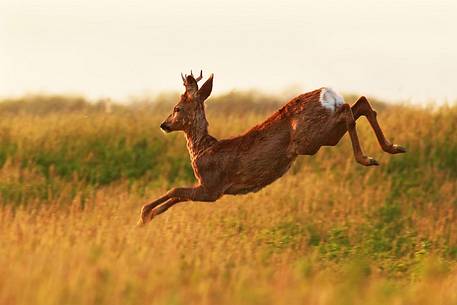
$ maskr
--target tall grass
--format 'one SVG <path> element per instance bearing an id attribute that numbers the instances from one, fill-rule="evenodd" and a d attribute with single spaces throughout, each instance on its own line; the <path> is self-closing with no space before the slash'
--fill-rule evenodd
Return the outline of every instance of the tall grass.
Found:
<path id="1" fill-rule="evenodd" d="M 0 105 L 0 304 L 359 304 L 456 304 L 457 214 L 457 107 L 430 109 L 377 103 L 380 123 L 388 137 L 408 148 L 408 154 L 392 156 L 382 152 L 369 126 L 362 117 L 357 126 L 363 149 L 381 162 L 381 168 L 368 168 L 358 165 L 354 160 L 349 140 L 346 136 L 336 148 L 323 148 L 316 156 L 299 158 L 287 175 L 258 193 L 241 196 L 227 196 L 213 204 L 187 203 L 176 206 L 141 230 L 134 227 L 141 205 L 160 195 L 170 187 L 195 183 L 183 137 L 179 134 L 163 135 L 157 127 L 167 114 L 175 95 L 167 95 L 155 104 L 140 101 L 128 106 L 114 105 L 112 113 L 105 113 L 103 103 L 91 104 L 79 99 L 28 97 Z M 234 136 L 263 120 L 281 101 L 274 97 L 260 97 L 253 93 L 233 93 L 210 100 L 207 110 L 211 133 L 220 138 Z M 261 98 L 269 102 L 261 105 Z"/>

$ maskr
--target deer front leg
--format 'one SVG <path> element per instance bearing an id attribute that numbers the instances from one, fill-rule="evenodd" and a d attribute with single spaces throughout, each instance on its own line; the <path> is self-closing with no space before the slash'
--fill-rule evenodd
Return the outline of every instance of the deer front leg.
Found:
<path id="1" fill-rule="evenodd" d="M 375 134 L 380 145 L 383 150 L 391 154 L 403 153 L 407 152 L 405 148 L 399 145 L 390 143 L 385 137 L 381 128 L 377 120 L 377 113 L 371 106 L 367 99 L 362 95 L 351 108 L 352 112 L 353 112 L 354 120 L 356 120 L 362 115 L 366 117 L 375 133 Z"/>
<path id="2" fill-rule="evenodd" d="M 152 220 L 156 216 L 164 212 L 169 208 L 175 204 L 180 202 L 189 201 L 195 201 L 212 202 L 216 200 L 222 196 L 222 192 L 215 191 L 211 191 L 204 187 L 205 186 L 200 185 L 192 188 L 175 188 L 171 190 L 165 195 L 151 203 L 143 206 L 138 224 L 144 224 Z M 162 206 L 156 207 L 161 204 Z"/>
<path id="3" fill-rule="evenodd" d="M 151 208 L 150 205 L 144 205 L 142 209 L 140 214 L 140 218 L 137 224 L 139 225 L 143 225 L 150 221 L 156 216 L 164 212 L 169 208 L 175 204 L 181 202 L 186 201 L 178 198 L 171 198 L 157 208 Z"/>
<path id="4" fill-rule="evenodd" d="M 161 197 L 151 203 L 144 205 L 141 210 L 140 214 L 140 218 L 137 224 L 142 225 L 146 223 L 152 219 L 151 214 L 152 216 L 152 210 L 157 206 L 166 201 L 171 199 L 169 192 L 168 193 Z"/>

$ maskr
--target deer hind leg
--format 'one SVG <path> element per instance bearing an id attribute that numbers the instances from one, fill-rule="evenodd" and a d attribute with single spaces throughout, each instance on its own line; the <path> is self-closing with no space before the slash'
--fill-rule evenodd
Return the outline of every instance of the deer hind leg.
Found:
<path id="1" fill-rule="evenodd" d="M 379 163 L 374 159 L 370 157 L 364 155 L 362 150 L 360 144 L 356 129 L 356 122 L 350 107 L 349 104 L 343 104 L 340 110 L 344 120 L 345 120 L 347 130 L 350 136 L 355 158 L 357 162 L 365 166 L 370 166 L 379 165 Z"/>
<path id="2" fill-rule="evenodd" d="M 394 144 L 390 143 L 385 137 L 381 128 L 377 120 L 377 113 L 371 106 L 367 99 L 362 95 L 351 108 L 355 121 L 361 116 L 365 116 L 369 122 L 371 126 L 374 131 L 378 141 L 382 149 L 386 152 L 391 154 L 404 153 L 407 151 L 404 147 Z"/>
<path id="3" fill-rule="evenodd" d="M 143 206 L 141 210 L 140 217 L 138 224 L 141 225 L 145 224 L 150 221 L 156 216 L 164 212 L 174 205 L 181 202 L 188 201 L 194 201 L 213 202 L 220 198 L 223 192 L 209 192 L 207 189 L 200 185 L 192 188 L 175 188 L 171 190 L 166 194 L 158 199 L 149 204 Z"/>

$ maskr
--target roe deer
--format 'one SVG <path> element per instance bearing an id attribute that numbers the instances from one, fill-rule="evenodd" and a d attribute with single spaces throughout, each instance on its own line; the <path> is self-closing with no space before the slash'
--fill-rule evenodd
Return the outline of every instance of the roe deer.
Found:
<path id="1" fill-rule="evenodd" d="M 144 224 L 177 203 L 185 201 L 196 201 L 213 202 L 225 194 L 244 194 L 257 191 L 281 177 L 289 168 L 298 155 L 313 155 L 323 146 L 335 146 L 345 133 L 349 133 L 356 161 L 365 166 L 380 165 L 373 158 L 365 156 L 360 146 L 356 130 L 356 120 L 361 116 L 366 116 L 375 133 L 380 145 L 384 151 L 393 154 L 406 152 L 405 148 L 391 143 L 386 139 L 377 121 L 376 114 L 366 98 L 362 96 L 351 106 L 344 102 L 343 98 L 330 88 L 322 88 L 295 97 L 261 124 L 254 127 L 242 135 L 229 139 L 219 140 L 208 134 L 208 123 L 205 116 L 204 103 L 211 93 L 213 84 L 213 73 L 199 90 L 197 83 L 202 77 L 202 71 L 198 78 L 194 78 L 191 71 L 191 75 L 181 76 L 184 82 L 185 90 L 173 111 L 159 127 L 166 132 L 181 131 L 185 133 L 193 171 L 198 182 L 195 186 L 184 188 L 173 188 L 163 196 L 142 207 L 139 224 Z"/>

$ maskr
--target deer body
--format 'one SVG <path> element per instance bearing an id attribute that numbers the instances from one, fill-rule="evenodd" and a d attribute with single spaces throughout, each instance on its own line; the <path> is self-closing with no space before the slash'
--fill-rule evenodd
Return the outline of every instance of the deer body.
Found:
<path id="1" fill-rule="evenodd" d="M 323 146 L 335 146 L 346 132 L 350 134 L 356 160 L 364 166 L 379 165 L 376 161 L 362 153 L 355 128 L 355 120 L 362 115 L 367 117 L 383 149 L 391 154 L 406 152 L 403 147 L 392 144 L 386 140 L 376 120 L 376 113 L 365 98 L 361 97 L 352 107 L 345 103 L 342 97 L 329 88 L 322 88 L 295 97 L 265 121 L 249 130 L 244 134 L 230 139 L 218 140 L 208 134 L 203 102 L 209 95 L 212 89 L 212 75 L 199 90 L 196 82 L 202 78 L 195 79 L 192 74 L 183 78 L 186 90 L 173 112 L 160 127 L 167 132 L 180 130 L 185 132 L 192 165 L 197 182 L 196 186 L 189 188 L 175 188 L 151 203 L 143 207 L 139 223 L 144 224 L 176 203 L 189 200 L 213 202 L 225 194 L 244 194 L 257 191 L 276 180 L 286 173 L 298 155 L 313 155 Z"/>
<path id="2" fill-rule="evenodd" d="M 257 191 L 281 177 L 290 167 L 298 155 L 311 155 L 316 153 L 328 137 L 327 132 L 332 130 L 333 123 L 331 119 L 334 114 L 332 110 L 322 107 L 319 100 L 320 92 L 327 89 L 323 88 L 300 96 L 294 99 L 264 122 L 238 137 L 213 142 L 202 154 L 190 157 L 196 159 L 192 163 L 196 176 L 201 184 L 210 185 L 212 181 L 217 181 L 219 186 L 222 180 L 223 194 L 243 194 Z M 209 173 L 207 179 L 199 173 Z M 323 122 L 328 122 L 330 126 L 319 124 Z M 218 177 L 212 177 L 215 173 Z"/>
<path id="3" fill-rule="evenodd" d="M 282 129 L 280 133 L 275 133 L 276 128 L 271 127 L 263 130 L 259 130 L 251 131 L 242 136 L 231 139 L 223 140 L 219 141 L 211 146 L 200 156 L 193 163 L 194 170 L 201 178 L 199 182 L 204 185 L 212 186 L 214 188 L 220 188 L 219 192 L 223 194 L 242 194 L 258 190 L 282 176 L 287 170 L 296 156 L 289 151 L 288 147 L 290 143 L 290 134 L 288 129 Z"/>

